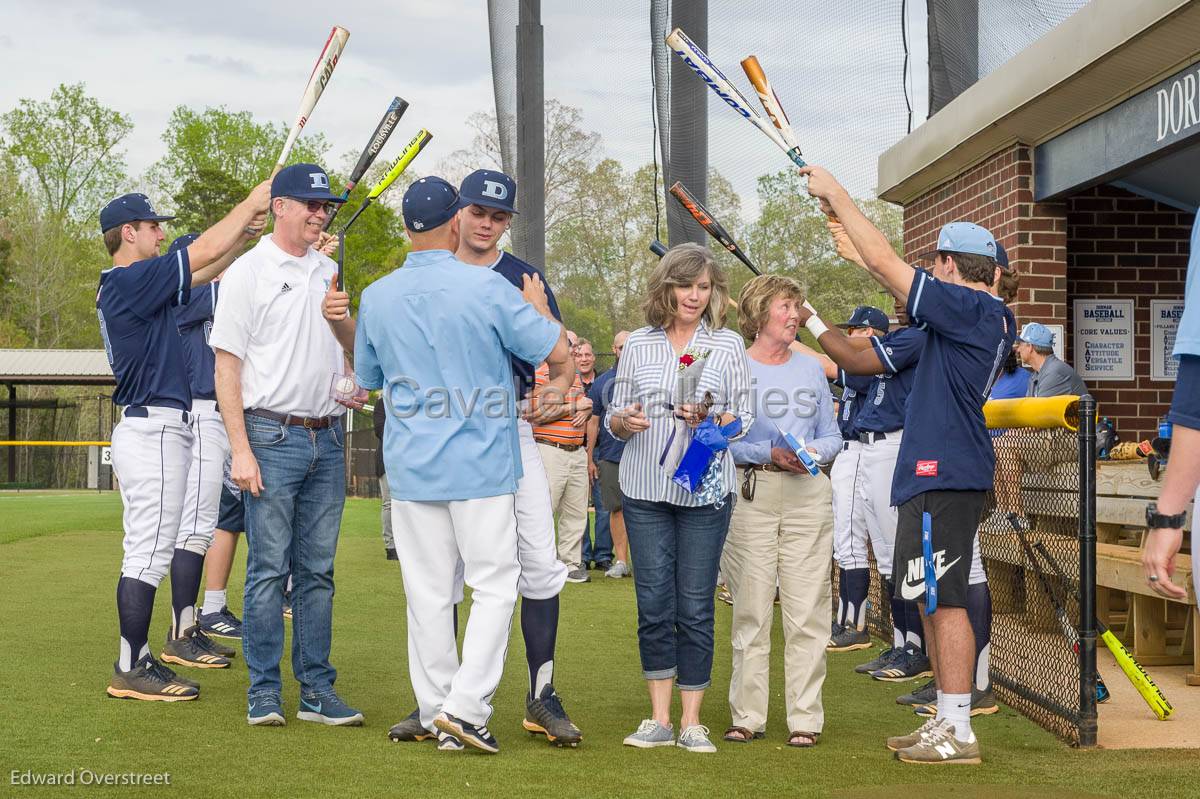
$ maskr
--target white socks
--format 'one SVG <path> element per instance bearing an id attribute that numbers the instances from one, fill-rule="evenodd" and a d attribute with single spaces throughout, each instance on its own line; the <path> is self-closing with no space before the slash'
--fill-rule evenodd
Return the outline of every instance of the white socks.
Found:
<path id="1" fill-rule="evenodd" d="M 206 614 L 217 613 L 227 605 L 227 590 L 214 591 L 206 590 L 204 593 L 204 600 L 201 613 Z"/>
<path id="2" fill-rule="evenodd" d="M 956 739 L 961 742 L 969 742 L 972 737 L 970 724 L 971 694 L 970 692 L 963 694 L 941 694 L 940 703 L 944 703 L 944 719 L 953 726 Z"/>

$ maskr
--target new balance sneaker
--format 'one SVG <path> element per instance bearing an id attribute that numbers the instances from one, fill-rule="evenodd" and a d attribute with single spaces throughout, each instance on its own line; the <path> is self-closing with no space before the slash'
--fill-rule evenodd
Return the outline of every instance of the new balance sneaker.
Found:
<path id="1" fill-rule="evenodd" d="M 582 732 L 571 722 L 560 700 L 552 685 L 546 685 L 537 699 L 527 696 L 526 709 L 523 727 L 532 734 L 544 734 L 549 742 L 559 746 L 576 746 L 582 739 Z"/>
<path id="2" fill-rule="evenodd" d="M 998 712 L 999 708 L 990 689 L 986 691 L 981 691 L 973 688 L 970 716 L 990 715 Z M 936 689 L 932 701 L 927 700 L 924 704 L 917 706 L 914 711 L 918 715 L 924 717 L 933 717 L 936 713 Z"/>
<path id="3" fill-rule="evenodd" d="M 437 749 L 441 751 L 464 751 L 465 745 L 455 736 L 445 732 L 439 731 L 436 736 L 438 742 Z"/>
<path id="4" fill-rule="evenodd" d="M 359 711 L 346 705 L 337 694 L 332 692 L 318 697 L 307 697 L 301 695 L 297 719 L 316 722 L 331 726 L 362 726 L 364 718 L 363 714 Z"/>
<path id="5" fill-rule="evenodd" d="M 617 579 L 627 577 L 631 574 L 629 567 L 624 561 L 616 560 L 611 567 L 605 571 L 605 577 Z"/>
<path id="6" fill-rule="evenodd" d="M 581 566 L 570 570 L 568 573 L 566 578 L 567 582 L 576 583 L 586 583 L 590 581 L 590 577 L 587 572 L 588 571 Z"/>
<path id="7" fill-rule="evenodd" d="M 896 751 L 895 758 L 903 762 L 921 764 L 981 764 L 979 743 L 973 733 L 967 742 L 959 741 L 954 734 L 954 727 L 944 724 L 933 729 L 929 734 L 913 745 Z"/>
<path id="8" fill-rule="evenodd" d="M 676 746 L 695 753 L 714 753 L 718 750 L 708 737 L 710 732 L 706 726 L 700 725 L 693 725 L 684 729 L 676 742 Z"/>
<path id="9" fill-rule="evenodd" d="M 206 635 L 198 626 L 191 627 L 191 634 L 198 645 L 214 654 L 227 658 L 232 658 L 236 656 L 237 650 L 213 639 Z"/>
<path id="10" fill-rule="evenodd" d="M 931 717 L 912 733 L 906 735 L 889 737 L 886 741 L 886 745 L 889 750 L 894 751 L 910 747 L 922 741 L 926 737 L 932 734 L 935 730 L 948 725 L 945 720 L 939 721 Z"/>
<path id="11" fill-rule="evenodd" d="M 182 638 L 172 638 L 169 632 L 160 657 L 166 662 L 188 667 L 207 669 L 221 669 L 228 668 L 231 664 L 229 659 L 202 645 L 193 633 L 197 629 L 193 627 L 187 630 Z"/>
<path id="12" fill-rule="evenodd" d="M 392 742 L 419 742 L 439 737 L 436 733 L 429 730 L 421 724 L 419 710 L 414 710 L 409 716 L 389 729 L 388 736 Z"/>
<path id="13" fill-rule="evenodd" d="M 855 666 L 854 670 L 856 673 L 871 674 L 872 672 L 892 666 L 896 661 L 904 655 L 904 647 L 889 647 L 881 652 L 877 657 L 870 661 Z"/>
<path id="14" fill-rule="evenodd" d="M 877 680 L 892 682 L 901 682 L 919 678 L 932 676 L 932 671 L 927 655 L 910 645 L 906 645 L 903 654 L 896 659 L 892 664 L 871 672 L 871 677 Z"/>
<path id="15" fill-rule="evenodd" d="M 279 697 L 268 695 L 255 697 L 248 701 L 247 721 L 250 726 L 284 726 L 286 723 L 281 702 Z"/>
<path id="16" fill-rule="evenodd" d="M 175 679 L 174 673 L 160 665 L 149 653 L 134 663 L 129 671 L 121 671 L 114 662 L 114 673 L 106 692 L 108 696 L 116 698 L 171 702 L 194 700 L 199 696 L 199 688 L 192 684 L 187 684 Z"/>
<path id="17" fill-rule="evenodd" d="M 865 630 L 861 630 L 851 626 L 844 626 L 836 635 L 832 637 L 827 645 L 827 650 L 833 652 L 843 652 L 869 648 L 871 644 L 871 635 Z"/>
<path id="18" fill-rule="evenodd" d="M 663 726 L 653 719 L 645 719 L 639 725 L 636 731 L 623 739 L 623 745 L 641 748 L 650 748 L 675 745 L 675 740 L 672 726 Z"/>
<path id="19" fill-rule="evenodd" d="M 211 637 L 240 640 L 242 636 L 242 622 L 224 605 L 219 611 L 212 613 L 200 613 L 197 617 L 197 622 L 202 632 Z"/>
<path id="20" fill-rule="evenodd" d="M 500 745 L 485 725 L 475 725 L 443 711 L 434 719 L 434 723 L 438 730 L 456 738 L 461 742 L 489 753 L 497 753 Z"/>
<path id="21" fill-rule="evenodd" d="M 935 680 L 931 679 L 919 688 L 910 693 L 904 694 L 896 698 L 897 704 L 905 705 L 920 706 L 932 703 L 936 704 L 936 684 Z"/>

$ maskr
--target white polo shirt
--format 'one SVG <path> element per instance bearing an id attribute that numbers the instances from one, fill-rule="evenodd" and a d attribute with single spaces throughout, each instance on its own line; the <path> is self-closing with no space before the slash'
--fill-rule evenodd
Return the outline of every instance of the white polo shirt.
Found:
<path id="1" fill-rule="evenodd" d="M 236 260 L 221 277 L 221 301 L 217 307 L 209 342 L 212 348 L 224 350 L 243 360 L 241 376 L 243 408 L 258 408 L 286 414 L 314 417 L 343 414 L 346 409 L 330 397 L 332 374 L 345 372 L 344 353 L 322 315 L 321 303 L 336 273 L 336 264 L 310 247 L 304 256 L 297 258 L 280 249 L 268 234 L 250 251 Z"/>

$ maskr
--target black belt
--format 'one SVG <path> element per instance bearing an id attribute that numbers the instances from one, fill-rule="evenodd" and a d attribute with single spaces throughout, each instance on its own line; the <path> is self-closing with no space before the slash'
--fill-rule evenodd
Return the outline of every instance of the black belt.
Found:
<path id="1" fill-rule="evenodd" d="M 860 443 L 869 444 L 888 439 L 888 434 L 880 432 L 867 431 L 869 432 L 860 432 L 857 434 L 857 438 Z"/>
<path id="2" fill-rule="evenodd" d="M 305 417 L 285 414 L 263 409 L 252 408 L 244 410 L 245 414 L 256 416 L 291 426 L 300 426 L 310 429 L 323 429 L 331 426 L 337 417 L 330 416 L 318 417 Z"/>
<path id="3" fill-rule="evenodd" d="M 124 414 L 125 417 L 143 418 L 149 418 L 149 409 L 145 406 L 130 406 L 125 409 Z M 181 419 L 184 424 L 190 424 L 190 419 L 188 411 L 179 411 L 181 415 Z M 170 410 L 178 410 L 176 409 L 167 409 Z"/>

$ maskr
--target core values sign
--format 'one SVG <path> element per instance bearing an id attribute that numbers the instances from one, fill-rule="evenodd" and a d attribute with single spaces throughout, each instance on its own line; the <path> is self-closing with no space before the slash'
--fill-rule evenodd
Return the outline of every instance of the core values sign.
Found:
<path id="1" fill-rule="evenodd" d="M 1074 366 L 1084 381 L 1131 380 L 1134 376 L 1134 300 L 1074 300 Z"/>
<path id="2" fill-rule="evenodd" d="M 1172 355 L 1179 323 L 1183 313 L 1184 304 L 1182 300 L 1152 300 L 1150 304 L 1151 310 L 1151 379 L 1158 381 L 1174 381 L 1179 363 Z"/>

